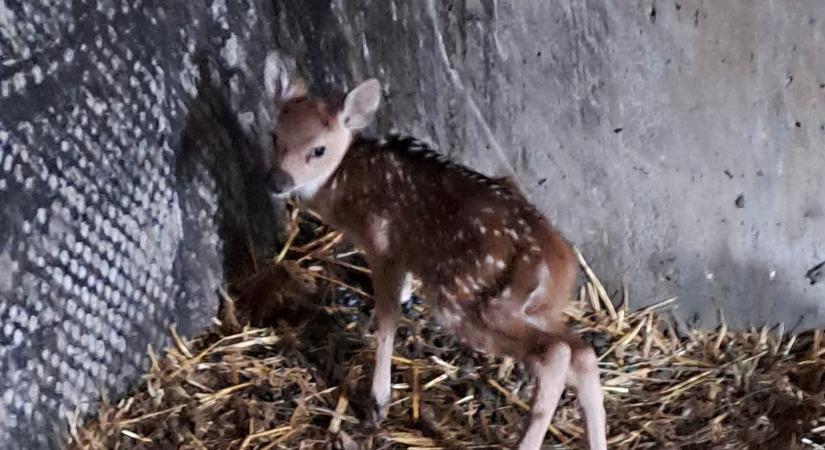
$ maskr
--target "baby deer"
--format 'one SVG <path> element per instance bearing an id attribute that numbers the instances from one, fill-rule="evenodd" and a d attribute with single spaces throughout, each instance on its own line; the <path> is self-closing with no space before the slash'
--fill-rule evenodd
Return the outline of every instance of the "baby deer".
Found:
<path id="1" fill-rule="evenodd" d="M 537 380 L 529 422 L 519 444 L 519 449 L 539 449 L 565 386 L 575 387 L 583 410 L 590 449 L 606 449 L 606 420 L 595 352 L 571 333 L 562 312 L 571 296 L 577 272 L 576 258 L 570 246 L 542 215 L 509 182 L 493 179 L 451 162 L 414 138 L 396 137 L 378 141 L 361 137 L 355 132 L 369 124 L 381 98 L 379 81 L 369 78 L 343 97 L 331 99 L 307 98 L 302 83 L 292 83 L 283 99 L 277 123 L 276 157 L 270 175 L 271 186 L 278 196 L 299 195 L 324 221 L 338 229 L 363 252 L 373 275 L 377 346 L 372 391 L 377 421 L 386 416 L 391 398 L 391 356 L 401 305 L 410 295 L 413 279 L 419 282 L 420 292 L 444 327 L 453 331 L 461 341 L 479 350 L 513 356 L 523 361 Z"/>

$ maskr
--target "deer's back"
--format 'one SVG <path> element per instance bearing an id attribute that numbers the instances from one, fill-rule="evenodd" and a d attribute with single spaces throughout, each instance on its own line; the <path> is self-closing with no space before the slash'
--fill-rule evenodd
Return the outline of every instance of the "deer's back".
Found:
<path id="1" fill-rule="evenodd" d="M 408 138 L 394 138 L 382 142 L 363 140 L 355 142 L 337 171 L 324 187 L 328 201 L 320 204 L 322 216 L 342 230 L 375 261 L 394 264 L 411 273 L 422 282 L 424 296 L 442 306 L 456 305 L 463 308 L 497 298 L 508 289 L 511 295 L 520 289 L 525 296 L 538 287 L 546 270 L 552 280 L 544 297 L 555 300 L 537 306 L 538 315 L 557 315 L 569 296 L 575 277 L 575 259 L 569 246 L 544 217 L 518 192 L 509 185 L 448 161 L 419 142 Z"/>

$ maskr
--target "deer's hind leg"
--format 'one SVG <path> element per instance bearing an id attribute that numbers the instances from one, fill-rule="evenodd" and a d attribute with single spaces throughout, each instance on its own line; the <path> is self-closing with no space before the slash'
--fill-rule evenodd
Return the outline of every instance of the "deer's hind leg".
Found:
<path id="1" fill-rule="evenodd" d="M 525 361 L 529 369 L 536 378 L 536 390 L 533 397 L 528 425 L 519 443 L 518 450 L 539 450 L 565 387 L 565 382 L 571 362 L 571 348 L 563 339 L 550 338 L 548 335 L 548 344 L 540 351 L 528 356 Z"/>
<path id="2" fill-rule="evenodd" d="M 597 358 L 593 348 L 581 341 L 578 337 L 570 336 L 567 340 L 572 349 L 570 366 L 567 376 L 567 385 L 576 389 L 578 400 L 584 416 L 588 443 L 591 450 L 607 450 L 606 433 L 606 419 Z"/>

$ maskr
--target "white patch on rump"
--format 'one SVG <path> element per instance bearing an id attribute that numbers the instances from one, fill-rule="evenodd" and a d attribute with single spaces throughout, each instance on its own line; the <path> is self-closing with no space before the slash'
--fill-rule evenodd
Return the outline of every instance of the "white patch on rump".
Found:
<path id="1" fill-rule="evenodd" d="M 527 311 L 538 304 L 546 300 L 549 290 L 551 281 L 552 282 L 549 269 L 545 263 L 538 267 L 537 279 L 538 277 L 538 285 L 529 295 L 522 307 L 521 312 L 525 315 L 527 319 L 531 318 Z"/>

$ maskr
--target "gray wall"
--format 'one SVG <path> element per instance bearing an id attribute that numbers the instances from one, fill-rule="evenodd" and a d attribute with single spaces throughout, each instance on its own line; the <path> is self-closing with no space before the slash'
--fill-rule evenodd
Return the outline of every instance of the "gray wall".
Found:
<path id="1" fill-rule="evenodd" d="M 515 173 L 532 198 L 580 248 L 611 290 L 627 279 L 635 306 L 679 294 L 683 315 L 712 323 L 716 307 L 726 308 L 728 320 L 738 325 L 780 320 L 799 327 L 825 324 L 825 280 L 812 285 L 805 273 L 825 259 L 824 179 L 818 174 L 825 160 L 823 25 L 825 10 L 819 1 L 729 2 L 468 1 L 452 2 L 252 0 L 56 2 L 0 0 L 0 443 L 3 448 L 59 448 L 75 411 L 93 411 L 101 390 L 115 397 L 129 388 L 146 365 L 146 344 L 163 347 L 171 321 L 187 334 L 203 329 L 218 308 L 215 291 L 221 280 L 247 273 L 253 254 L 266 255 L 276 234 L 275 211 L 262 186 L 260 168 L 267 147 L 269 115 L 261 78 L 264 54 L 273 47 L 292 53 L 319 93 L 346 86 L 373 74 L 383 80 L 387 99 L 374 131 L 398 130 L 431 140 L 454 157 L 490 174 Z"/>
<path id="2" fill-rule="evenodd" d="M 825 122 L 825 4 L 817 0 L 768 2 L 646 1 L 627 2 L 522 0 L 513 2 L 467 0 L 459 2 L 346 1 L 318 2 L 309 10 L 301 0 L 277 2 L 275 32 L 279 45 L 295 54 L 304 73 L 321 93 L 373 75 L 383 81 L 387 100 L 376 129 L 383 132 L 393 128 L 431 140 L 452 156 L 484 172 L 498 174 L 514 171 L 531 197 L 584 253 L 612 291 L 626 279 L 635 307 L 679 295 L 681 317 L 713 325 L 722 307 L 729 322 L 739 327 L 783 320 L 789 328 L 825 325 L 825 280 L 812 285 L 806 273 L 825 258 Z"/>
<path id="3" fill-rule="evenodd" d="M 0 448 L 60 448 L 75 414 L 93 411 L 102 391 L 114 399 L 133 386 L 147 365 L 147 346 L 165 347 L 170 323 L 176 322 L 181 333 L 198 333 L 214 316 L 218 305 L 216 289 L 223 278 L 240 275 L 251 262 L 252 251 L 264 256 L 276 232 L 273 208 L 256 172 L 269 123 L 261 76 L 264 56 L 271 46 L 271 6 L 262 0 L 183 2 L 146 1 L 116 2 L 0 1 L 0 250 Z"/>

